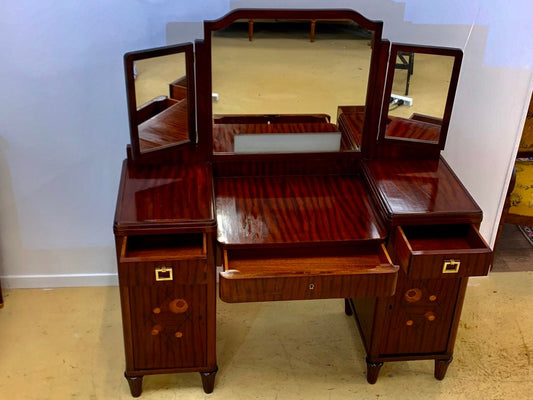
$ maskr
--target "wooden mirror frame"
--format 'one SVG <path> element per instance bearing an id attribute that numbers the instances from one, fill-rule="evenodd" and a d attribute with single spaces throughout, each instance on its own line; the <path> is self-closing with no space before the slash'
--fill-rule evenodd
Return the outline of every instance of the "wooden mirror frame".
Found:
<path id="1" fill-rule="evenodd" d="M 126 85 L 127 100 L 130 134 L 130 143 L 131 145 L 129 157 L 136 161 L 153 160 L 159 152 L 172 149 L 187 144 L 196 143 L 196 112 L 195 89 L 194 64 L 194 52 L 192 43 L 179 44 L 149 49 L 129 52 L 124 55 L 124 66 Z M 184 141 L 179 141 L 173 144 L 166 145 L 143 152 L 141 152 L 138 124 L 138 108 L 136 99 L 135 78 L 134 65 L 136 61 L 181 53 L 185 53 L 185 67 L 187 86 L 187 121 L 189 137 Z"/>
<path id="2" fill-rule="evenodd" d="M 212 58 L 211 39 L 212 33 L 228 26 L 238 20 L 279 20 L 302 21 L 325 20 L 349 20 L 372 32 L 371 46 L 372 50 L 368 79 L 365 106 L 365 115 L 361 148 L 361 154 L 368 153 L 368 148 L 373 147 L 376 140 L 384 82 L 384 78 L 379 76 L 381 72 L 384 77 L 384 72 L 379 69 L 380 50 L 382 45 L 382 34 L 383 22 L 370 20 L 353 10 L 347 9 L 237 9 L 216 20 L 204 21 L 204 39 L 200 46 L 196 44 L 197 54 L 197 64 L 201 58 L 206 65 L 197 66 L 199 110 L 198 120 L 209 120 L 209 124 L 202 124 L 205 129 L 199 129 L 199 141 L 201 145 L 205 142 L 211 156 L 220 159 L 235 157 L 235 154 L 213 154 L 213 114 L 211 97 L 212 89 Z M 253 154 L 251 155 L 238 155 L 243 159 L 276 157 L 276 154 Z M 324 153 L 314 153 L 326 157 L 339 157 L 339 154 L 346 154 L 353 158 L 354 152 L 348 151 L 346 152 Z M 287 153 L 297 158 L 306 157 L 306 153 Z M 205 103 L 200 106 L 201 98 Z"/>
<path id="3" fill-rule="evenodd" d="M 461 49 L 444 47 L 439 47 L 427 46 L 393 43 L 390 49 L 387 72 L 386 84 L 383 97 L 382 110 L 379 132 L 378 147 L 387 147 L 387 145 L 398 145 L 405 149 L 409 147 L 409 154 L 412 155 L 418 151 L 420 152 L 429 151 L 425 154 L 438 155 L 440 151 L 444 149 L 459 77 L 463 53 Z M 386 135 L 389 115 L 389 107 L 396 66 L 396 60 L 399 52 L 445 56 L 449 56 L 454 58 L 442 121 L 441 124 L 440 133 L 438 142 L 431 142 L 417 141 L 395 137 L 389 139 Z"/>

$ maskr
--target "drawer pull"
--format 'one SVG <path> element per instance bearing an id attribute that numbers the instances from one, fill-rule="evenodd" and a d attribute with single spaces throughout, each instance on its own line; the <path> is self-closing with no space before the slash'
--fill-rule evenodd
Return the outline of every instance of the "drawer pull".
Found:
<path id="1" fill-rule="evenodd" d="M 445 260 L 443 264 L 443 268 L 442 273 L 457 273 L 459 272 L 460 264 L 460 260 L 457 260 L 452 259 L 448 260 Z"/>
<path id="2" fill-rule="evenodd" d="M 173 279 L 173 271 L 171 267 L 168 267 L 165 266 L 161 267 L 156 267 L 155 270 L 155 277 L 156 281 L 172 281 Z"/>

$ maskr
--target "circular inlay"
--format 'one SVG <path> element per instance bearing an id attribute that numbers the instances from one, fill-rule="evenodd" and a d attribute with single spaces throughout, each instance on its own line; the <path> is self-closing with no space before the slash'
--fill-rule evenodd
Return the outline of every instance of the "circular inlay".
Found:
<path id="1" fill-rule="evenodd" d="M 430 295 L 429 297 L 429 301 L 433 302 L 436 301 L 437 297 L 436 295 Z"/>
<path id="2" fill-rule="evenodd" d="M 183 299 L 174 299 L 169 303 L 169 307 L 170 311 L 176 314 L 183 313 L 188 309 L 188 303 Z"/>
<path id="3" fill-rule="evenodd" d="M 175 337 L 177 338 L 181 338 L 183 337 L 183 333 L 179 331 L 175 333 Z"/>
<path id="4" fill-rule="evenodd" d="M 411 303 L 418 302 L 422 297 L 422 290 L 418 288 L 413 288 L 407 290 L 404 295 L 404 299 L 408 302 Z"/>
<path id="5" fill-rule="evenodd" d="M 406 321 L 406 326 L 413 326 L 414 322 L 413 320 L 410 320 Z"/>
<path id="6" fill-rule="evenodd" d="M 428 321 L 433 322 L 436 318 L 435 314 L 433 312 L 429 311 L 424 314 L 424 315 Z"/>

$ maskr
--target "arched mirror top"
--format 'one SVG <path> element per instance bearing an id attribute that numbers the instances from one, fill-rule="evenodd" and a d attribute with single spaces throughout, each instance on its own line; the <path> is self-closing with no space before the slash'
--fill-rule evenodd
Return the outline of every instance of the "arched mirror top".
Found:
<path id="1" fill-rule="evenodd" d="M 371 129 L 375 140 L 380 104 L 379 94 L 367 88 L 376 87 L 378 48 L 381 43 L 382 22 L 370 20 L 353 10 L 343 9 L 237 9 L 219 19 L 204 22 L 204 42 L 209 53 L 212 102 L 209 106 L 213 119 L 212 132 L 214 154 L 249 153 L 290 153 L 357 152 L 361 150 L 365 133 Z"/>

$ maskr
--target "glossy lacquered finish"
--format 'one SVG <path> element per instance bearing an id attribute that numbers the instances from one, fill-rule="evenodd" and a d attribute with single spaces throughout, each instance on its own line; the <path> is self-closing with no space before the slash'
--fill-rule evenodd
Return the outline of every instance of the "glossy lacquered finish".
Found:
<path id="1" fill-rule="evenodd" d="M 459 223 L 480 223 L 482 218 L 481 210 L 445 161 L 440 158 L 433 160 L 375 160 L 365 161 L 361 168 L 363 172 L 387 222 L 393 225 L 431 224 L 442 223 L 446 224 Z"/>
<path id="2" fill-rule="evenodd" d="M 201 228 L 214 230 L 216 223 L 214 205 L 213 181 L 210 167 L 206 164 L 193 164 L 185 166 L 173 164 L 140 166 L 124 162 L 115 217 L 114 229 L 116 234 L 128 235 L 140 233 L 150 233 L 149 231 L 181 232 Z M 171 199 L 180 199 L 175 201 Z"/>

